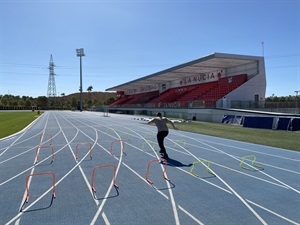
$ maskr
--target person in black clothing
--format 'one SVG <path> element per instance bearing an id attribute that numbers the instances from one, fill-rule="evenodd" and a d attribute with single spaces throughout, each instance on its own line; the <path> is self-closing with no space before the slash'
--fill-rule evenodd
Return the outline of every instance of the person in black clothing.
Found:
<path id="1" fill-rule="evenodd" d="M 162 117 L 162 115 L 159 111 L 159 113 L 157 113 L 155 118 L 151 119 L 148 123 L 148 124 L 153 123 L 156 125 L 157 129 L 157 141 L 160 148 L 160 151 L 161 157 L 167 159 L 168 157 L 168 155 L 164 146 L 164 138 L 168 136 L 169 130 L 167 124 L 171 124 L 174 129 L 177 130 L 177 129 L 172 121 L 165 117 Z"/>

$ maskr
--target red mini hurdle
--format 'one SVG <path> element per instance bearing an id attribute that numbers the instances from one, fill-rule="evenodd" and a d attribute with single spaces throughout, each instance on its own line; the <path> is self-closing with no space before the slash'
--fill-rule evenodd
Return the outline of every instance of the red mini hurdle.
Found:
<path id="1" fill-rule="evenodd" d="M 56 197 L 55 188 L 55 174 L 52 172 L 40 172 L 42 173 L 33 174 L 29 174 L 26 178 L 26 203 L 28 203 L 30 193 L 29 192 L 28 181 L 29 183 L 29 178 L 35 176 L 47 175 L 51 175 L 52 177 L 52 194 L 54 199 Z"/>
<path id="2" fill-rule="evenodd" d="M 108 165 L 103 165 L 94 167 L 92 171 L 92 176 L 91 187 L 93 192 L 97 192 L 96 191 L 94 184 L 94 180 L 95 170 L 98 169 L 104 168 L 107 167 L 113 167 L 114 171 L 113 180 L 113 186 L 114 184 L 115 188 L 118 188 L 118 186 L 115 181 L 116 179 L 116 166 L 112 164 L 106 164 Z"/>
<path id="3" fill-rule="evenodd" d="M 36 149 L 36 156 L 35 165 L 38 161 L 39 149 L 46 148 L 51 148 L 52 150 L 52 162 L 54 162 L 54 149 L 51 143 L 51 146 L 38 146 Z"/>
<path id="4" fill-rule="evenodd" d="M 148 175 L 150 168 L 150 164 L 154 162 L 158 162 L 163 161 L 164 163 L 164 165 L 163 178 L 168 181 L 170 180 L 166 177 L 166 173 L 167 161 L 166 159 L 160 158 L 161 159 L 150 160 L 152 161 L 148 162 L 148 165 L 146 174 L 146 178 L 147 182 L 150 182 L 148 183 L 153 184 L 153 182 L 149 179 Z"/>
<path id="5" fill-rule="evenodd" d="M 47 135 L 46 134 L 42 134 L 40 138 L 40 143 L 38 147 L 36 148 L 36 152 L 35 163 L 34 163 L 35 165 L 38 161 L 39 150 L 43 148 L 51 148 L 52 152 L 52 163 L 54 160 L 54 148 L 52 144 L 52 136 L 51 134 L 47 134 L 49 135 L 49 144 L 47 145 L 42 145 L 43 137 Z"/>
<path id="6" fill-rule="evenodd" d="M 80 143 L 76 145 L 76 160 L 78 160 L 78 147 L 81 145 L 89 145 L 90 159 L 92 159 L 92 143 Z"/>
<path id="7" fill-rule="evenodd" d="M 113 147 L 113 143 L 118 142 L 122 143 L 121 144 L 121 152 L 122 150 L 123 154 L 127 155 L 126 154 L 124 151 L 124 142 L 127 140 L 114 140 L 111 142 L 110 151 L 111 155 L 113 155 L 112 152 Z"/>

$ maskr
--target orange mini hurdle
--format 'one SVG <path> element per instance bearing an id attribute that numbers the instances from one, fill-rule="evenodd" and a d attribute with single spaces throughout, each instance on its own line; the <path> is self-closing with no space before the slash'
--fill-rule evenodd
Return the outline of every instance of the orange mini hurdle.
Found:
<path id="1" fill-rule="evenodd" d="M 114 172 L 113 177 L 113 184 L 115 188 L 118 188 L 118 184 L 117 186 L 115 179 L 116 181 L 116 166 L 112 164 L 107 164 L 105 165 L 97 166 L 93 168 L 92 172 L 92 176 L 91 187 L 93 192 L 96 192 L 95 185 L 94 187 L 94 182 L 95 170 L 98 169 L 104 168 L 107 167 L 113 167 Z"/>
<path id="2" fill-rule="evenodd" d="M 76 145 L 76 160 L 78 160 L 78 149 L 80 145 L 88 145 L 89 144 L 90 159 L 92 159 L 92 143 L 80 143 Z"/>
<path id="3" fill-rule="evenodd" d="M 43 133 L 40 137 L 40 146 L 46 146 L 50 147 L 52 144 L 52 134 L 47 134 Z M 49 136 L 49 140 L 48 138 L 49 141 L 49 144 L 47 145 L 42 145 L 43 140 L 45 136 Z"/>
<path id="4" fill-rule="evenodd" d="M 38 158 L 39 153 L 39 149 L 46 148 L 51 148 L 52 150 L 52 162 L 54 162 L 54 148 L 51 143 L 51 146 L 38 146 L 36 149 L 36 156 L 35 165 L 37 163 L 39 159 Z"/>
<path id="5" fill-rule="evenodd" d="M 40 172 L 42 173 L 33 174 L 29 174 L 26 178 L 26 203 L 28 203 L 30 194 L 29 192 L 28 181 L 29 183 L 29 178 L 35 176 L 47 175 L 51 175 L 52 177 L 52 195 L 54 199 L 56 197 L 55 188 L 55 174 L 52 172 Z"/>
<path id="6" fill-rule="evenodd" d="M 148 173 L 149 175 L 150 165 L 150 164 L 154 162 L 158 162 L 162 161 L 164 162 L 164 166 L 163 177 L 165 180 L 170 181 L 166 176 L 166 175 L 167 160 L 166 159 L 160 158 L 161 159 L 150 160 L 152 161 L 148 162 L 148 165 L 146 174 L 146 178 L 147 182 L 151 183 L 149 184 L 153 184 L 153 183 L 149 178 Z"/>
<path id="7" fill-rule="evenodd" d="M 52 162 L 54 162 L 54 148 L 52 144 L 52 135 L 50 134 L 48 134 L 49 136 L 49 144 L 47 145 L 42 145 L 43 138 L 44 136 L 45 138 L 46 134 L 42 134 L 40 138 L 40 142 L 39 146 L 36 149 L 36 153 L 34 165 L 35 164 L 39 161 L 38 160 L 39 150 L 43 148 L 51 148 L 52 150 Z"/>
<path id="8" fill-rule="evenodd" d="M 118 142 L 122 143 L 121 144 L 121 152 L 122 150 L 123 154 L 127 155 L 126 154 L 124 151 L 124 142 L 127 140 L 114 140 L 111 142 L 110 151 L 111 155 L 113 155 L 112 152 L 113 147 L 113 143 Z"/>

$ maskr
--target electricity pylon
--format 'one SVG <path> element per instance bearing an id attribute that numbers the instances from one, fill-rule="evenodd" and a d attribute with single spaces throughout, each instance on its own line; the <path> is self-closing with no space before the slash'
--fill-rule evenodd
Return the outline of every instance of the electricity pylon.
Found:
<path id="1" fill-rule="evenodd" d="M 56 92 L 55 78 L 54 75 L 55 77 L 54 68 L 55 66 L 53 60 L 52 55 L 51 53 L 49 64 L 49 72 L 48 87 L 47 94 L 48 98 L 50 97 L 54 97 L 58 96 L 56 94 Z"/>

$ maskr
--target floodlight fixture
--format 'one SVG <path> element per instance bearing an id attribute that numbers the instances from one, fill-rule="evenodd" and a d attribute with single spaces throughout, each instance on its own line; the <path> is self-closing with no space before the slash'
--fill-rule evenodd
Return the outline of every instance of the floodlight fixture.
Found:
<path id="1" fill-rule="evenodd" d="M 84 51 L 84 49 L 82 48 L 78 48 L 80 49 L 76 49 L 76 53 L 78 57 L 85 56 Z"/>

